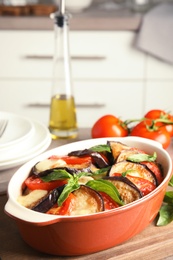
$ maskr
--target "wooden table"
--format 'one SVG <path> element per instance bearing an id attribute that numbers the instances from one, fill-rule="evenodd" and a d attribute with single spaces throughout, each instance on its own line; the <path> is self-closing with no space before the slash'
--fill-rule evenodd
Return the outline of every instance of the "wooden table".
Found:
<path id="1" fill-rule="evenodd" d="M 102 260 L 110 259 L 121 260 L 139 260 L 137 259 L 146 260 L 158 260 L 160 259 L 169 260 L 173 259 L 173 223 L 170 224 L 164 227 L 156 227 L 154 222 L 148 226 L 145 230 L 131 239 L 125 243 L 104 251 L 89 255 L 74 257 L 58 257 L 44 254 L 36 251 L 26 244 L 22 239 L 15 224 L 15 222 L 4 213 L 4 206 L 7 200 L 7 195 L 1 192 L 0 201 L 0 260 L 32 260 L 30 259 L 38 260 L 43 260 L 47 259 L 52 260 L 59 259 L 72 260 L 76 259 L 89 260 L 93 260 L 97 259 Z M 66 143 L 84 139 L 90 139 L 90 129 L 82 129 L 79 131 L 79 135 L 77 139 L 68 141 L 64 140 L 53 141 L 49 149 L 53 148 Z M 8 177 L 12 176 L 16 169 L 16 168 L 6 171 Z M 172 144 L 168 149 L 168 151 L 173 158 Z M 5 174 L 2 171 L 0 174 L 0 181 L 1 179 L 1 174 Z M 3 186 L 5 188 L 5 181 Z M 8 182 L 7 180 L 6 186 Z"/>

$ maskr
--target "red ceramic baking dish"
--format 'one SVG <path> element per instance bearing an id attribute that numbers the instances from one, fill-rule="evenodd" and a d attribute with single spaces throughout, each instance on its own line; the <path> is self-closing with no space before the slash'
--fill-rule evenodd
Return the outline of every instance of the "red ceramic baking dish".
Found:
<path id="1" fill-rule="evenodd" d="M 86 140 L 68 144 L 48 151 L 35 158 L 28 162 L 18 169 L 11 179 L 8 188 L 8 200 L 5 206 L 5 213 L 14 219 L 18 227 L 20 233 L 25 242 L 39 251 L 54 255 L 68 256 L 81 255 L 101 251 L 115 246 L 128 240 L 146 228 L 155 218 L 161 206 L 167 186 L 172 174 L 172 161 L 169 155 L 157 142 L 146 139 L 135 137 L 127 137 L 123 138 L 106 138 Z M 65 155 L 72 151 L 84 149 L 100 144 L 105 144 L 109 140 L 118 141 L 130 146 L 139 148 L 150 154 L 157 153 L 157 160 L 163 165 L 164 173 L 164 179 L 160 185 L 152 192 L 142 198 L 131 203 L 118 208 L 89 215 L 79 216 L 60 216 L 41 213 L 33 211 L 24 207 L 17 202 L 17 198 L 21 193 L 21 187 L 24 180 L 28 177 L 31 167 L 39 161 L 43 160 L 54 154 L 61 155 Z"/>

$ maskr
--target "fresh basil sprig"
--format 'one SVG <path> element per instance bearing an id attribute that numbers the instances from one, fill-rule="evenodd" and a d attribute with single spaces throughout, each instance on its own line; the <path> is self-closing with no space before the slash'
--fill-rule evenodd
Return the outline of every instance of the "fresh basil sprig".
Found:
<path id="1" fill-rule="evenodd" d="M 157 222 L 157 226 L 164 226 L 168 224 L 173 221 L 173 190 L 169 191 L 168 190 L 165 194 L 163 202 L 164 202 L 159 211 L 159 217 Z"/>
<path id="2" fill-rule="evenodd" d="M 46 182 L 48 182 L 58 180 L 66 180 L 67 178 L 67 183 L 64 187 L 63 190 L 58 198 L 57 202 L 59 206 L 61 206 L 65 200 L 66 200 L 70 193 L 76 190 L 80 187 L 80 183 L 79 185 L 78 181 L 81 176 L 88 175 L 88 173 L 82 172 L 78 174 L 73 174 L 73 175 L 67 172 L 66 170 L 62 169 L 54 169 L 53 171 L 46 176 L 42 177 L 41 179 Z"/>
<path id="3" fill-rule="evenodd" d="M 173 176 L 172 176 L 169 182 L 169 186 L 173 187 Z"/>
<path id="4" fill-rule="evenodd" d="M 48 182 L 58 180 L 62 180 L 69 179 L 71 178 L 71 174 L 69 174 L 66 170 L 62 169 L 55 169 L 47 175 L 46 176 L 42 176 L 41 178 L 44 182 Z"/>
<path id="5" fill-rule="evenodd" d="M 67 198 L 70 194 L 72 192 L 80 188 L 80 184 L 78 182 L 79 178 L 85 174 L 86 173 L 82 173 L 77 175 L 75 174 L 70 176 L 70 179 L 69 179 L 67 184 L 65 186 L 63 190 L 58 198 L 58 202 L 57 200 L 58 206 L 61 206 L 63 203 Z"/>
<path id="6" fill-rule="evenodd" d="M 112 166 L 107 166 L 109 167 L 102 168 L 92 172 L 93 177 L 94 176 L 98 176 L 101 175 L 106 174 L 111 167 Z"/>
<path id="7" fill-rule="evenodd" d="M 159 218 L 157 222 L 157 226 L 163 226 L 167 225 L 171 222 L 173 221 L 173 204 L 166 203 L 168 204 L 163 204 L 160 209 L 159 212 Z"/>
<path id="8" fill-rule="evenodd" d="M 124 202 L 121 200 L 120 195 L 116 187 L 110 182 L 106 180 L 100 179 L 98 180 L 91 180 L 86 183 L 86 186 L 90 186 L 88 187 L 92 188 L 97 191 L 104 192 L 109 195 L 112 199 L 120 205 L 124 205 Z"/>
<path id="9" fill-rule="evenodd" d="M 111 151 L 110 146 L 105 144 L 106 145 L 97 145 L 90 148 L 90 150 L 91 150 L 95 152 L 107 152 L 111 153 Z"/>
<path id="10" fill-rule="evenodd" d="M 155 153 L 154 151 L 153 155 L 149 155 L 144 153 L 134 154 L 127 157 L 128 162 L 129 161 L 136 162 L 140 162 L 145 161 L 152 162 L 156 161 L 157 157 L 156 151 Z"/>

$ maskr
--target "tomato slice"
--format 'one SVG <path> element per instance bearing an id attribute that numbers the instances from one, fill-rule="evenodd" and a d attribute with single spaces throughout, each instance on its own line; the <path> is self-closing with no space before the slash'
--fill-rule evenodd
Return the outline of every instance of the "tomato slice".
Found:
<path id="1" fill-rule="evenodd" d="M 99 192 L 102 197 L 104 202 L 104 206 L 105 210 L 109 210 L 119 207 L 119 204 L 114 201 L 109 195 L 103 192 Z"/>
<path id="2" fill-rule="evenodd" d="M 76 164 L 80 164 L 87 163 L 91 162 L 92 158 L 91 160 L 91 156 L 87 156 L 89 155 L 80 157 L 74 156 L 63 156 L 51 155 L 53 156 L 49 157 L 49 159 L 54 160 L 62 159 L 63 160 L 68 164 L 74 165 Z"/>
<path id="3" fill-rule="evenodd" d="M 153 162 L 149 162 L 145 161 L 147 162 L 141 162 L 141 164 L 144 164 L 153 172 L 156 177 L 158 184 L 159 185 L 163 180 L 163 178 L 162 173 L 160 169 L 157 165 L 157 164 Z"/>
<path id="4" fill-rule="evenodd" d="M 58 204 L 55 204 L 50 210 L 46 212 L 47 214 L 60 215 L 71 215 L 71 212 L 74 207 L 76 198 L 74 194 L 72 193 L 70 193 L 67 199 L 63 202 L 62 206 L 59 207 Z"/>
<path id="5" fill-rule="evenodd" d="M 150 181 L 146 179 L 140 177 L 132 176 L 128 174 L 127 173 L 126 178 L 127 178 L 134 184 L 135 184 L 138 189 L 142 192 L 143 196 L 147 195 L 148 194 L 156 188 L 156 185 Z M 115 173 L 112 175 L 116 176 L 120 176 L 122 174 L 118 173 Z"/>
<path id="6" fill-rule="evenodd" d="M 61 186 L 67 183 L 67 180 L 58 180 L 47 182 L 45 182 L 38 177 L 32 176 L 31 176 L 27 178 L 24 183 L 28 188 L 28 189 L 33 190 L 39 189 L 41 190 L 45 190 L 49 191 Z"/>
<path id="7" fill-rule="evenodd" d="M 156 185 L 148 180 L 143 178 L 131 176 L 129 175 L 125 176 L 136 185 L 140 190 L 144 196 L 148 194 L 156 188 Z"/>

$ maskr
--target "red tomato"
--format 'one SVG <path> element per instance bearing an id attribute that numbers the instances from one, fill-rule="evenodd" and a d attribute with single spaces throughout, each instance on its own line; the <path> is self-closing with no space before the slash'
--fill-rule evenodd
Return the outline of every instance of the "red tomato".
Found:
<path id="1" fill-rule="evenodd" d="M 63 156 L 51 155 L 53 156 L 49 157 L 49 159 L 54 160 L 62 159 L 63 160 L 68 164 L 74 165 L 76 164 L 80 164 L 87 163 L 91 162 L 92 158 L 91 160 L 91 156 L 85 156 L 81 157 L 73 156 Z"/>
<path id="2" fill-rule="evenodd" d="M 132 176 L 129 174 L 127 174 L 126 177 L 127 178 L 134 184 L 135 184 L 138 189 L 142 192 L 143 196 L 147 195 L 148 194 L 156 188 L 156 185 L 150 181 L 146 179 L 140 177 Z M 123 174 L 118 173 L 114 173 L 113 176 L 120 176 Z"/>
<path id="3" fill-rule="evenodd" d="M 73 210 L 75 202 L 76 197 L 75 197 L 73 193 L 70 193 L 67 199 L 63 202 L 62 206 L 59 207 L 58 204 L 55 204 L 50 210 L 46 212 L 47 214 L 60 215 L 71 215 L 71 211 Z"/>
<path id="4" fill-rule="evenodd" d="M 155 184 L 146 179 L 142 178 L 129 175 L 126 176 L 126 177 L 137 186 L 140 191 L 141 191 L 144 196 L 148 194 L 156 188 Z"/>
<path id="5" fill-rule="evenodd" d="M 157 165 L 157 164 L 153 162 L 149 162 L 145 161 L 146 162 L 141 162 L 141 164 L 143 164 L 147 166 L 154 174 L 157 180 L 158 186 L 163 180 L 163 178 L 162 173 L 160 169 Z"/>
<path id="6" fill-rule="evenodd" d="M 67 181 L 65 180 L 59 180 L 47 182 L 45 182 L 39 178 L 34 176 L 31 176 L 27 178 L 24 183 L 28 188 L 28 189 L 33 190 L 39 189 L 41 190 L 45 190 L 49 191 L 61 186 L 67 183 Z"/>
<path id="7" fill-rule="evenodd" d="M 103 192 L 99 192 L 103 199 L 104 203 L 105 210 L 108 210 L 113 209 L 119 207 L 118 203 L 115 202 L 110 196 Z"/>
<path id="8" fill-rule="evenodd" d="M 143 121 L 142 121 L 135 126 L 132 130 L 130 134 L 132 136 L 137 136 L 150 139 L 157 141 L 162 144 L 163 148 L 165 149 L 170 145 L 171 139 L 170 135 L 164 127 L 159 127 L 155 125 L 153 127 L 153 121 L 152 119 L 148 119 Z"/>
<path id="9" fill-rule="evenodd" d="M 91 133 L 92 138 L 112 137 L 123 137 L 128 135 L 128 130 L 127 126 L 123 121 L 116 117 L 112 115 L 105 115 L 95 122 L 95 123 L 92 128 Z"/>
<path id="10" fill-rule="evenodd" d="M 164 115 L 167 113 L 163 110 L 158 109 L 154 109 L 149 111 L 145 114 L 145 116 L 143 117 L 147 118 L 156 119 L 157 118 L 161 118 L 163 114 Z"/>
<path id="11" fill-rule="evenodd" d="M 144 117 L 146 118 L 155 119 L 168 120 L 172 122 L 172 124 L 170 124 L 159 122 L 156 124 L 159 126 L 164 126 L 172 138 L 173 134 L 173 116 L 170 114 L 165 112 L 164 110 L 154 109 L 155 110 L 151 110 L 146 113 Z"/>

